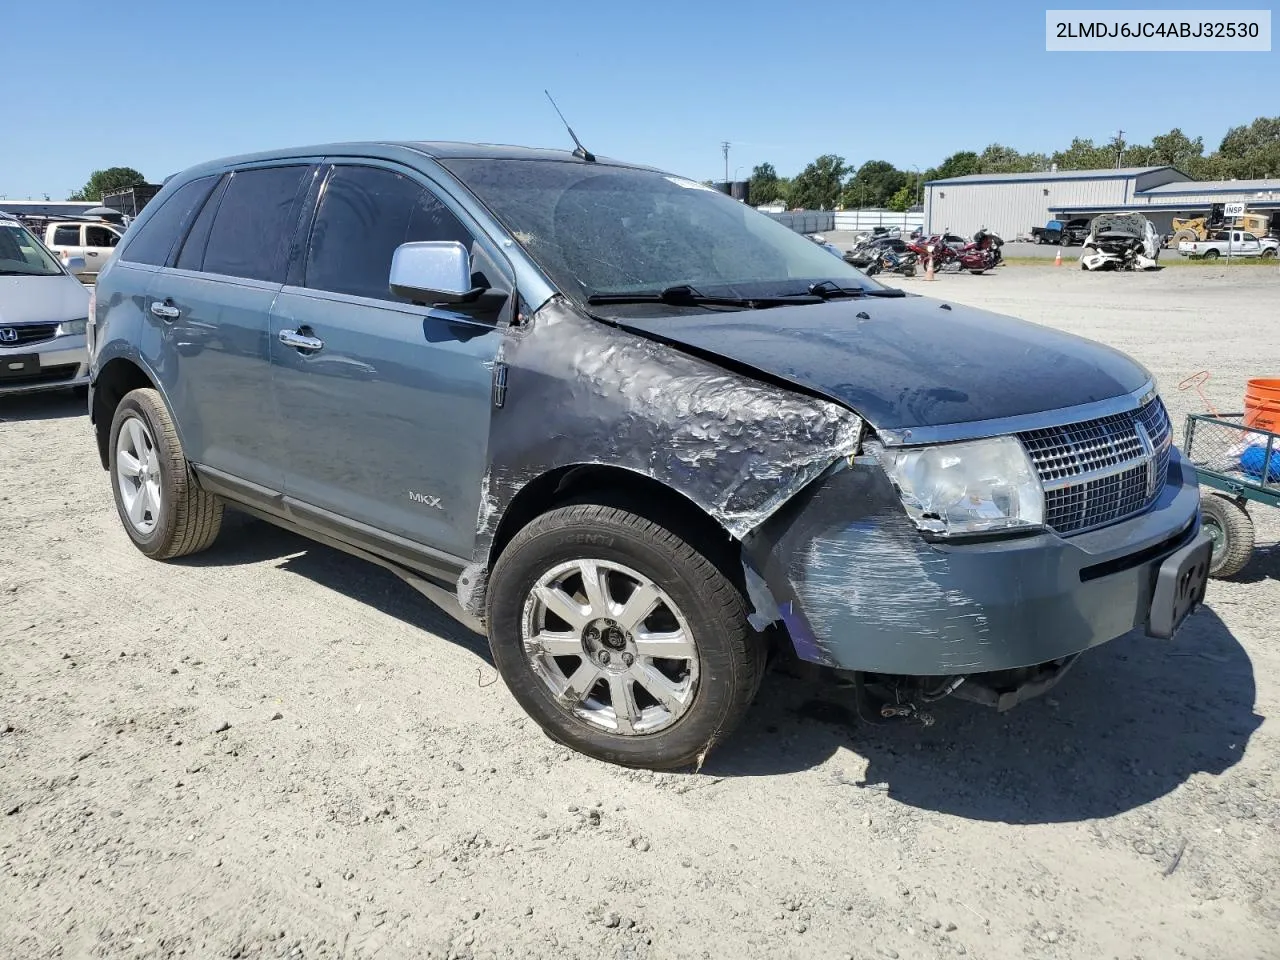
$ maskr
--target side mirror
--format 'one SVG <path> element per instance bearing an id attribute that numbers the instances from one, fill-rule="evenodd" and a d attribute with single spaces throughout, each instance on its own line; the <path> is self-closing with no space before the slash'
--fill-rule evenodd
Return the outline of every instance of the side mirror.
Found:
<path id="1" fill-rule="evenodd" d="M 390 268 L 389 283 L 390 291 L 397 296 L 417 302 L 436 303 L 462 303 L 474 301 L 484 292 L 482 288 L 473 288 L 471 281 L 471 257 L 466 247 L 458 241 L 423 241 L 401 244 L 394 252 Z"/>
<path id="2" fill-rule="evenodd" d="M 67 259 L 64 264 L 67 270 L 74 275 L 85 272 L 87 268 L 87 264 L 85 258 L 78 256 L 74 256 Z"/>

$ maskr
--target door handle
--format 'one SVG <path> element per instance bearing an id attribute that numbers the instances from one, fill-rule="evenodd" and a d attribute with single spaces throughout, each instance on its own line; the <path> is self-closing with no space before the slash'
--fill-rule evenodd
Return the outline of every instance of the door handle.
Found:
<path id="1" fill-rule="evenodd" d="M 157 301 L 151 303 L 150 310 L 154 315 L 167 321 L 171 321 L 177 319 L 180 315 L 181 311 L 178 307 L 165 303 Z"/>
<path id="2" fill-rule="evenodd" d="M 286 346 L 293 347 L 301 351 L 313 352 L 318 351 L 324 347 L 324 341 L 319 338 L 305 334 L 299 331 L 291 330 L 281 330 L 278 336 L 279 342 Z"/>

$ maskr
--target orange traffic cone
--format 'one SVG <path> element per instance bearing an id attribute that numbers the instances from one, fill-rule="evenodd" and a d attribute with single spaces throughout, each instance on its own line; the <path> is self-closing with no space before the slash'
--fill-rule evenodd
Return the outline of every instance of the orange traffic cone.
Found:
<path id="1" fill-rule="evenodd" d="M 1055 256 L 1054 267 L 1062 267 L 1062 250 L 1060 246 Z"/>
<path id="2" fill-rule="evenodd" d="M 931 244 L 928 248 L 928 255 L 926 263 L 926 270 L 925 281 L 932 281 L 936 280 L 934 269 L 934 260 L 932 252 L 932 247 Z"/>

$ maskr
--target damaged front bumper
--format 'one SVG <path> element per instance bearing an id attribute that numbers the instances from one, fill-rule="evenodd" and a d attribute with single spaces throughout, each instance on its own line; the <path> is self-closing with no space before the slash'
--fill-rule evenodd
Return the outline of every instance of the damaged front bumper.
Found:
<path id="1" fill-rule="evenodd" d="M 926 542 L 906 516 L 890 481 L 872 458 L 859 458 L 827 473 L 747 538 L 743 550 L 757 620 L 782 620 L 801 659 L 842 670 L 911 677 L 971 677 L 975 696 L 989 673 L 989 677 L 992 705 L 1010 705 L 1005 694 L 1033 683 L 1046 690 L 1083 651 L 1166 617 L 1152 615 L 1161 570 L 1168 560 L 1180 568 L 1206 557 L 1198 522 L 1199 496 L 1195 473 L 1174 450 L 1171 454 L 1166 488 L 1147 512 L 1107 527 L 1066 538 L 1051 533 L 954 543 Z M 1191 607 L 1204 595 L 1202 579 L 1191 585 Z"/>

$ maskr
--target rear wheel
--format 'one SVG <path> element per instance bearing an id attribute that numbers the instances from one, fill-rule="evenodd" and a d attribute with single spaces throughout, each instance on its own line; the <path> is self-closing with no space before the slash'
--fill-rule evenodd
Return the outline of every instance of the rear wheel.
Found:
<path id="1" fill-rule="evenodd" d="M 147 388 L 130 391 L 118 404 L 111 423 L 109 470 L 116 507 L 125 529 L 137 548 L 155 560 L 171 559 L 204 550 L 217 538 L 223 514 L 222 501 L 200 489 L 189 467 L 169 413 L 156 390 Z"/>
<path id="2" fill-rule="evenodd" d="M 580 503 L 545 513 L 517 534 L 496 563 L 487 589 L 489 635 L 496 666 L 516 699 L 550 737 L 596 759 L 624 765 L 668 769 L 691 765 L 734 729 L 746 713 L 758 687 L 766 660 L 763 639 L 748 626 L 742 594 L 705 552 L 667 526 L 621 508 Z"/>
<path id="3" fill-rule="evenodd" d="M 1255 539 L 1254 525 L 1250 516 L 1240 503 L 1219 493 L 1213 493 L 1201 498 L 1201 516 L 1204 529 L 1211 537 L 1213 544 L 1209 573 L 1211 577 L 1222 578 L 1234 576 L 1246 566 L 1253 551 Z"/>
<path id="4" fill-rule="evenodd" d="M 1219 258 L 1220 254 L 1218 250 L 1214 248 L 1210 248 L 1203 253 L 1203 258 L 1207 260 L 1215 260 Z"/>

